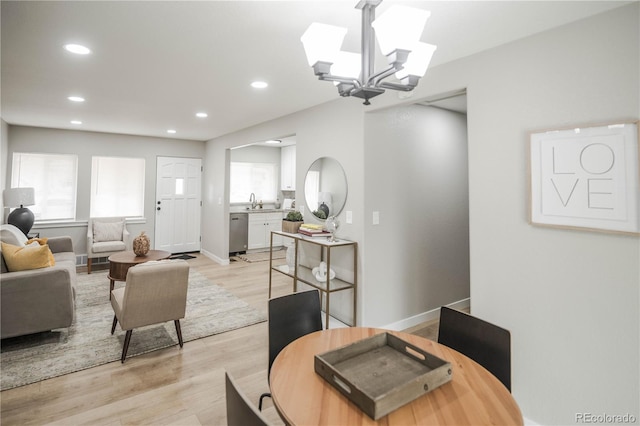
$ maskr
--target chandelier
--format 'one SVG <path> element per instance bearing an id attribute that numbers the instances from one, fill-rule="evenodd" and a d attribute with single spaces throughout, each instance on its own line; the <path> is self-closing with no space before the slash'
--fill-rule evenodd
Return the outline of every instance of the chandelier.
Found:
<path id="1" fill-rule="evenodd" d="M 416 87 L 421 77 L 425 74 L 436 46 L 419 41 L 430 12 L 424 10 L 397 5 L 391 7 L 376 20 L 375 9 L 383 0 L 362 0 L 355 6 L 362 11 L 361 46 L 361 54 L 340 51 L 347 28 L 313 22 L 301 37 L 309 65 L 320 80 L 333 81 L 342 97 L 353 96 L 364 99 L 364 105 L 370 105 L 369 99 L 383 93 L 388 89 L 403 91 L 411 91 Z M 386 56 L 389 66 L 382 71 L 374 72 L 375 46 L 376 38 L 382 53 Z M 394 74 L 397 81 L 385 81 Z"/>

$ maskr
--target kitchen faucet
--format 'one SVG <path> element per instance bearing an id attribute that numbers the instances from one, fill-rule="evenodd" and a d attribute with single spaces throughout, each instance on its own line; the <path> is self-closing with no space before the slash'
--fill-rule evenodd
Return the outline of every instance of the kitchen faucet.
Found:
<path id="1" fill-rule="evenodd" d="M 251 202 L 251 209 L 255 209 L 257 204 L 255 194 L 253 193 L 251 193 L 249 201 Z"/>

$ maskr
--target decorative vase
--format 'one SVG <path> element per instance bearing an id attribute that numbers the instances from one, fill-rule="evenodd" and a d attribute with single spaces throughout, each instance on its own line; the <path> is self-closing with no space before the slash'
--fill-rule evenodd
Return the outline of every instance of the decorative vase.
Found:
<path id="1" fill-rule="evenodd" d="M 287 244 L 286 257 L 286 262 L 288 266 L 289 271 L 289 274 L 294 274 L 295 272 L 295 262 L 296 264 L 295 255 L 295 243 L 291 242 Z"/>
<path id="2" fill-rule="evenodd" d="M 133 239 L 133 250 L 136 256 L 145 256 L 149 252 L 150 246 L 150 240 L 143 230 L 140 235 Z"/>
<path id="3" fill-rule="evenodd" d="M 331 233 L 331 237 L 330 237 L 329 241 L 333 242 L 337 241 L 335 238 L 335 234 L 340 225 L 340 223 L 336 216 L 331 216 L 326 220 L 325 225 L 325 227 L 327 231 Z"/>

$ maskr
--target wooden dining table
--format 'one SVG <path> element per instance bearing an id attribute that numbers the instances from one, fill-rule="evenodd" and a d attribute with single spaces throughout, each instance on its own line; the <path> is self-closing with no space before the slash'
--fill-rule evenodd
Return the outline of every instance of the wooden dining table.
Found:
<path id="1" fill-rule="evenodd" d="M 298 339 L 286 346 L 275 359 L 270 372 L 270 388 L 274 405 L 284 422 L 292 425 L 523 425 L 523 419 L 519 406 L 509 391 L 499 380 L 483 367 L 468 357 L 446 346 L 416 335 L 374 328 L 351 327 L 324 330 L 309 334 Z M 318 374 L 314 371 L 314 356 L 384 332 L 388 332 L 450 363 L 452 367 L 452 380 L 408 403 L 375 421 Z"/>

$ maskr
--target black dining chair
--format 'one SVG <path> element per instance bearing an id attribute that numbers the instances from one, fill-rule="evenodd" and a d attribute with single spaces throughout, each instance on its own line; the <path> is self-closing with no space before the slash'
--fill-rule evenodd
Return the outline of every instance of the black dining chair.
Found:
<path id="1" fill-rule="evenodd" d="M 322 329 L 320 296 L 318 290 L 310 290 L 270 299 L 268 303 L 269 360 L 268 369 L 269 374 L 276 357 L 287 345 L 300 337 Z M 261 411 L 264 397 L 271 397 L 271 393 L 265 393 L 260 396 L 259 405 Z"/>
<path id="2" fill-rule="evenodd" d="M 268 422 L 249 400 L 245 396 L 228 372 L 225 372 L 225 394 L 226 404 L 227 426 L 263 426 L 268 425 Z"/>
<path id="3" fill-rule="evenodd" d="M 503 383 L 507 389 L 511 392 L 511 362 L 510 331 L 463 312 L 443 306 L 441 307 L 438 337 L 438 343 L 445 345 L 469 357 L 484 367 Z"/>

